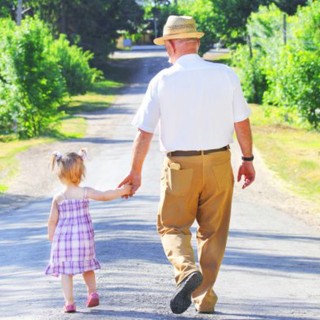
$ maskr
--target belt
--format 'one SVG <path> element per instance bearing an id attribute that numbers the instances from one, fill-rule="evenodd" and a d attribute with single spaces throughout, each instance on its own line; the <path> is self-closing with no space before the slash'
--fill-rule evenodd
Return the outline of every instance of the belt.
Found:
<path id="1" fill-rule="evenodd" d="M 221 148 L 215 149 L 204 150 L 196 151 L 174 151 L 167 153 L 167 156 L 171 157 L 178 156 L 191 156 L 206 155 L 212 153 L 223 151 L 225 151 L 229 149 L 229 146 L 226 146 Z"/>

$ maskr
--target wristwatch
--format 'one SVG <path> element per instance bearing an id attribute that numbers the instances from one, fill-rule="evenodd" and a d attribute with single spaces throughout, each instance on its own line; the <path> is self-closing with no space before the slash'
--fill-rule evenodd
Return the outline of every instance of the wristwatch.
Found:
<path id="1" fill-rule="evenodd" d="M 242 156 L 242 160 L 245 161 L 252 162 L 254 160 L 254 156 L 252 155 L 253 156 L 249 157 Z"/>

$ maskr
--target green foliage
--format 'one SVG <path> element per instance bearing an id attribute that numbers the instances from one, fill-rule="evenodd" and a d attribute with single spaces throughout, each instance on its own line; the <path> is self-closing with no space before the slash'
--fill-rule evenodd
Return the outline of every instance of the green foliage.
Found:
<path id="1" fill-rule="evenodd" d="M 144 10 L 144 19 L 145 23 L 142 26 L 140 32 L 145 33 L 151 33 L 153 39 L 157 37 L 162 35 L 163 28 L 166 22 L 169 15 L 178 15 L 178 10 L 176 5 L 170 5 L 169 1 L 155 0 L 143 0 Z"/>
<path id="2" fill-rule="evenodd" d="M 21 27 L 16 27 L 12 21 L 6 19 L 1 21 L 1 29 L 3 33 L 1 37 L 0 73 L 1 77 L 0 88 L 0 128 L 1 132 L 8 133 L 15 131 L 21 137 L 29 137 L 37 135 L 43 131 L 55 117 L 55 110 L 63 96 L 64 88 L 64 82 L 57 65 L 57 61 L 48 50 L 48 48 L 53 40 L 48 30 L 40 21 L 32 20 L 25 20 Z"/>
<path id="3" fill-rule="evenodd" d="M 278 48 L 281 47 L 283 41 L 282 34 L 282 25 L 283 13 L 274 5 L 267 7 L 261 7 L 257 13 L 252 13 L 248 21 L 247 27 L 248 37 L 248 41 L 247 45 L 239 45 L 233 56 L 233 64 L 239 68 L 239 73 L 241 81 L 243 85 L 244 93 L 249 102 L 262 103 L 264 93 L 268 88 L 268 83 L 266 77 L 268 66 L 273 63 L 278 54 Z"/>
<path id="4" fill-rule="evenodd" d="M 183 1 L 179 6 L 179 14 L 192 16 L 196 21 L 197 25 L 197 29 L 205 33 L 204 37 L 201 40 L 201 44 L 200 48 L 199 53 L 202 54 L 208 51 L 212 47 L 214 43 L 218 41 L 218 38 L 215 32 L 214 23 L 215 19 L 212 2 L 211 0 L 195 0 L 193 1 Z"/>
<path id="5" fill-rule="evenodd" d="M 239 46 L 232 56 L 233 65 L 234 63 L 237 67 L 237 72 L 241 80 L 242 84 L 242 88 L 245 96 L 248 102 L 262 103 L 263 94 L 266 89 L 266 77 L 264 71 L 264 66 L 262 57 L 258 54 L 258 50 L 254 49 L 250 58 L 250 52 L 248 46 Z"/>
<path id="6" fill-rule="evenodd" d="M 93 58 L 93 54 L 88 51 L 85 52 L 80 48 L 74 45 L 70 45 L 70 42 L 66 38 L 66 36 L 61 34 L 58 40 L 54 41 L 52 47 L 52 51 L 54 55 L 58 58 L 58 63 L 61 68 L 62 75 L 66 82 L 66 87 L 69 95 L 85 94 L 92 86 L 95 80 L 101 73 L 96 69 L 90 68 L 89 61 Z"/>
<path id="7" fill-rule="evenodd" d="M 15 13 L 12 12 L 13 2 L 10 0 L 0 0 L 0 18 L 5 17 L 5 18 L 9 17 Z"/>
<path id="8" fill-rule="evenodd" d="M 270 85 L 264 96 L 265 103 L 271 103 L 286 108 L 289 110 L 296 109 L 303 120 L 307 120 L 314 128 L 319 128 L 320 118 L 320 26 L 320 2 L 315 2 L 308 6 L 299 10 L 292 25 L 292 31 L 293 37 L 287 46 L 280 49 L 277 58 L 269 66 L 267 74 L 268 81 Z"/>
<path id="9" fill-rule="evenodd" d="M 62 33 L 66 34 L 68 39 L 72 43 L 76 43 L 85 50 L 88 50 L 94 53 L 94 65 L 97 67 L 104 64 L 108 54 L 115 49 L 115 42 L 119 35 L 118 31 L 127 31 L 132 33 L 136 30 L 138 25 L 142 22 L 143 12 L 142 8 L 133 0 L 78 0 L 74 1 L 58 0 L 42 0 L 38 1 L 32 0 L 31 4 L 35 10 L 39 12 L 41 19 L 50 23 L 57 34 Z"/>
<path id="10" fill-rule="evenodd" d="M 56 124 L 60 116 L 58 109 L 66 95 L 84 93 L 90 88 L 95 78 L 100 72 L 89 67 L 89 61 L 93 56 L 88 52 L 84 52 L 75 46 L 70 46 L 68 41 L 62 36 L 55 41 L 50 31 L 42 21 L 38 19 L 29 18 L 23 20 L 22 26 L 16 26 L 14 22 L 8 19 L 0 19 L 0 26 L 2 33 L 0 39 L 0 134 L 17 133 L 22 139 L 40 135 Z"/>
<path id="11" fill-rule="evenodd" d="M 246 47 L 240 46 L 234 55 L 234 63 L 239 68 L 245 94 L 250 102 L 262 102 L 283 108 L 286 120 L 291 120 L 291 114 L 298 112 L 302 121 L 306 120 L 315 128 L 319 128 L 320 116 L 320 11 L 320 2 L 310 2 L 309 6 L 298 9 L 297 14 L 292 17 L 287 17 L 286 44 L 284 40 L 282 27 L 283 21 L 283 13 L 274 6 L 267 7 L 261 7 L 258 13 L 253 13 L 250 17 L 247 28 L 251 41 L 251 54 Z"/>
<path id="12" fill-rule="evenodd" d="M 257 11 L 260 6 L 269 4 L 271 0 L 211 0 L 213 5 L 214 17 L 214 21 L 213 25 L 216 33 L 219 38 L 225 46 L 232 47 L 239 43 L 245 43 L 246 37 L 246 26 L 247 20 L 251 13 Z"/>
<path id="13" fill-rule="evenodd" d="M 273 56 L 279 46 L 283 45 L 283 19 L 284 13 L 273 4 L 267 7 L 263 6 L 259 7 L 259 11 L 251 14 L 248 20 L 247 27 L 247 32 L 250 38 L 251 44 L 252 47 L 257 49 L 263 56 Z"/>
<path id="14" fill-rule="evenodd" d="M 16 129 L 20 136 L 27 137 L 38 135 L 56 118 L 56 109 L 61 102 L 65 91 L 64 82 L 57 64 L 57 59 L 50 51 L 50 47 L 53 41 L 53 39 L 49 31 L 41 21 L 32 19 L 25 19 L 21 27 L 17 28 L 7 37 L 6 60 L 11 67 L 13 75 L 6 80 L 8 85 L 13 85 L 16 90 L 16 95 L 13 100 L 9 99 L 9 105 L 12 114 L 15 121 Z"/>
<path id="15" fill-rule="evenodd" d="M 276 4 L 280 9 L 290 15 L 294 15 L 296 13 L 297 9 L 299 6 L 303 6 L 307 4 L 308 0 L 273 0 L 272 2 Z"/>

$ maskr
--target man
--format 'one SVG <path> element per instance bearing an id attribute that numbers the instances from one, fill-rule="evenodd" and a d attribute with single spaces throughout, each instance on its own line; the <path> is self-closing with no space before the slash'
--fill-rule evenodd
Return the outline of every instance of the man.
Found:
<path id="1" fill-rule="evenodd" d="M 159 122 L 160 128 L 160 148 L 165 154 L 161 180 L 161 193 L 157 225 L 165 253 L 174 268 L 177 290 L 169 305 L 173 313 L 183 313 L 190 305 L 192 299 L 198 313 L 213 313 L 217 299 L 213 287 L 224 255 L 228 233 L 234 180 L 230 160 L 229 144 L 233 141 L 234 129 L 241 148 L 243 161 L 238 172 L 238 182 L 244 177 L 243 189 L 254 181 L 255 171 L 253 166 L 252 141 L 249 119 L 250 111 L 244 99 L 238 78 L 229 67 L 204 61 L 198 54 L 200 39 L 204 34 L 196 30 L 195 22 L 191 17 L 179 16 L 170 16 L 164 27 L 163 37 L 153 40 L 156 45 L 165 45 L 172 66 L 159 72 L 150 82 L 142 103 L 132 123 L 139 129 L 133 145 L 133 155 L 131 171 L 120 185 L 127 183 L 132 184 L 133 195 L 140 186 L 142 167 L 154 132 Z M 191 235 L 190 228 L 196 219 L 198 224 L 197 238 L 199 269 L 196 265 L 194 254 L 191 244 Z"/>

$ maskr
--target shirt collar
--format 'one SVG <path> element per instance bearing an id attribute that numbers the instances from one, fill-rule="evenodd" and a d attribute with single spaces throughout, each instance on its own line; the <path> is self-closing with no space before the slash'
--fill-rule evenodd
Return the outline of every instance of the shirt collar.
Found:
<path id="1" fill-rule="evenodd" d="M 197 62 L 202 60 L 202 58 L 197 54 L 187 54 L 178 58 L 174 64 L 175 65 L 180 65 L 185 66 L 185 65 L 193 62 Z"/>

